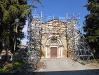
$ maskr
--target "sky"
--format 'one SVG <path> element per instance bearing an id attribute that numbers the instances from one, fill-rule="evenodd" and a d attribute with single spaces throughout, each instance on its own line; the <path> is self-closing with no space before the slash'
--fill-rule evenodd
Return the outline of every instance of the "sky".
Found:
<path id="1" fill-rule="evenodd" d="M 40 0 L 42 4 L 42 5 L 38 3 L 34 3 L 35 5 L 36 6 L 37 6 L 36 10 L 34 8 L 33 13 L 36 11 L 37 14 L 38 13 L 42 12 L 42 18 L 44 18 L 46 16 L 53 16 L 54 15 L 56 17 L 60 17 L 58 16 L 65 17 L 66 15 L 66 13 L 71 14 L 75 13 L 73 14 L 79 14 L 80 12 L 80 21 L 79 21 L 81 28 L 83 25 L 83 21 L 86 19 L 84 18 L 86 14 L 87 15 L 89 13 L 85 7 L 84 6 L 86 3 L 87 5 L 87 0 Z M 27 37 L 27 24 L 28 24 L 26 20 L 26 24 L 23 30 L 23 31 Z M 25 37 L 22 41 L 22 44 L 25 45 L 26 45 L 26 43 L 27 39 Z"/>

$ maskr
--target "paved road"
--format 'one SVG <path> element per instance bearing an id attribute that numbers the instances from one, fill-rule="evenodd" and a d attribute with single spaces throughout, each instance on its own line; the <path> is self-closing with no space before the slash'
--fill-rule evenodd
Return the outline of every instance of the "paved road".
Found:
<path id="1" fill-rule="evenodd" d="M 38 72 L 34 75 L 99 75 L 99 68 L 95 68 L 87 66 L 88 65 L 83 65 L 70 59 L 66 58 L 61 58 L 63 59 L 43 59 L 45 62 L 46 68 L 44 69 L 42 68 L 38 71 L 40 72 Z"/>

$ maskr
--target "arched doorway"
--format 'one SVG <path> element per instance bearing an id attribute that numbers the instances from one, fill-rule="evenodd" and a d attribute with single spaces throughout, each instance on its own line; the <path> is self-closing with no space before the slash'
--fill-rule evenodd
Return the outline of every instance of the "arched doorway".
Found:
<path id="1" fill-rule="evenodd" d="M 51 47 L 50 50 L 50 57 L 53 58 L 57 58 L 57 47 Z"/>
<path id="2" fill-rule="evenodd" d="M 61 58 L 62 56 L 62 45 L 63 47 L 61 40 L 56 36 L 53 36 L 49 37 L 46 41 L 45 46 L 46 44 L 46 58 Z"/>

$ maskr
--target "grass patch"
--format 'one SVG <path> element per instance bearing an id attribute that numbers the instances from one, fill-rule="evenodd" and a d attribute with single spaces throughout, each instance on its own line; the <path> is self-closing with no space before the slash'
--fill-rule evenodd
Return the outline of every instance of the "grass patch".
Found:
<path id="1" fill-rule="evenodd" d="M 0 70 L 1 71 L 6 71 L 6 72 L 12 69 L 12 66 L 5 66 L 1 69 Z"/>
<path id="2" fill-rule="evenodd" d="M 14 68 L 15 70 L 19 68 L 26 63 L 24 62 L 26 61 L 19 61 L 14 63 Z"/>
<path id="3" fill-rule="evenodd" d="M 11 70 L 12 68 L 12 63 L 10 63 L 6 64 L 1 70 L 0 68 L 0 72 L 5 71 L 6 72 Z M 20 67 L 25 64 L 25 61 L 17 61 L 15 62 L 14 63 L 14 69 L 16 70 Z"/>
<path id="4" fill-rule="evenodd" d="M 99 59 L 91 59 L 90 62 L 93 63 L 99 63 Z"/>

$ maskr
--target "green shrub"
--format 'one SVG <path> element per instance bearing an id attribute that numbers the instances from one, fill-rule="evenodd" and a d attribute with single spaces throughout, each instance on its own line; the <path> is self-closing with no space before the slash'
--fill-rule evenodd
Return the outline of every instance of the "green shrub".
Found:
<path id="1" fill-rule="evenodd" d="M 25 61 L 17 61 L 15 62 L 14 63 L 14 69 L 18 69 L 20 67 L 25 64 Z M 1 69 L 0 70 L 1 71 L 8 71 L 12 69 L 12 64 L 10 65 L 6 65 Z"/>
<path id="2" fill-rule="evenodd" d="M 1 69 L 0 70 L 1 71 L 8 71 L 12 69 L 12 66 L 5 66 Z"/>

